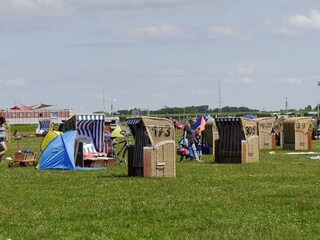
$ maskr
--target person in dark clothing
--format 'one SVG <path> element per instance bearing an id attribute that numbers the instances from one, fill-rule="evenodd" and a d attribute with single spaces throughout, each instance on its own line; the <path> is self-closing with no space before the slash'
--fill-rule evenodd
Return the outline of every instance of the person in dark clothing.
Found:
<path id="1" fill-rule="evenodd" d="M 199 158 L 199 157 L 195 143 L 195 133 L 193 129 L 192 130 L 192 125 L 195 124 L 196 120 L 196 119 L 193 118 L 189 120 L 189 123 L 184 126 L 183 133 L 183 138 L 187 140 L 189 148 L 191 148 L 193 152 L 194 157 L 197 162 L 202 162 Z"/>

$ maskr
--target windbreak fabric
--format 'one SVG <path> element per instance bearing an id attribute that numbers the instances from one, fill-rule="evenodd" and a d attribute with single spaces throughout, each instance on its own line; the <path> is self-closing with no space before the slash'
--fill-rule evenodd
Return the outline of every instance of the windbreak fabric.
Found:
<path id="1" fill-rule="evenodd" d="M 40 158 L 40 163 L 38 168 L 39 170 L 50 169 L 73 170 L 75 170 L 75 165 L 74 152 L 76 132 L 74 131 L 69 131 L 53 139 L 45 149 Z"/>
<path id="2" fill-rule="evenodd" d="M 40 145 L 40 150 L 42 153 L 45 149 L 53 139 L 62 134 L 62 132 L 56 131 L 54 131 L 50 130 L 45 136 L 42 141 Z"/>
<path id="3" fill-rule="evenodd" d="M 198 118 L 196 122 L 192 127 L 193 130 L 200 129 L 198 130 L 203 131 L 205 128 L 205 123 L 206 121 L 204 116 L 202 116 Z"/>

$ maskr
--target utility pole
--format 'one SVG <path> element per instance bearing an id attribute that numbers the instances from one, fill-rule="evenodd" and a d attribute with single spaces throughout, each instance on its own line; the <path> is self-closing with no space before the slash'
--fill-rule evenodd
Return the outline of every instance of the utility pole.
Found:
<path id="1" fill-rule="evenodd" d="M 106 114 L 106 110 L 105 99 L 104 90 L 103 93 L 103 106 L 104 114 Z"/>
<path id="2" fill-rule="evenodd" d="M 317 85 L 317 116 L 319 122 L 319 91 L 320 81 L 318 78 Z"/>
<path id="3" fill-rule="evenodd" d="M 221 89 L 220 88 L 221 80 L 219 77 L 218 86 L 218 99 L 219 97 L 218 102 L 218 116 L 219 116 L 221 108 Z"/>
<path id="4" fill-rule="evenodd" d="M 111 107 L 110 105 L 111 109 L 111 117 L 113 117 L 113 103 L 117 100 L 115 99 L 109 99 L 111 102 Z"/>

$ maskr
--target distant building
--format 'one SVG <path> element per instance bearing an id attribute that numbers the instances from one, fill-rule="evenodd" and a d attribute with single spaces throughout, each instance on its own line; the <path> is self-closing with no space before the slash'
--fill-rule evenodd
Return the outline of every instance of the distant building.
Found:
<path id="1" fill-rule="evenodd" d="M 59 109 L 49 108 L 53 105 L 41 104 L 36 105 L 28 106 L 15 106 L 4 110 L 0 110 L 0 116 L 4 116 L 9 124 L 38 124 L 39 119 L 50 119 L 53 124 L 59 124 L 76 114 L 73 109 Z"/>

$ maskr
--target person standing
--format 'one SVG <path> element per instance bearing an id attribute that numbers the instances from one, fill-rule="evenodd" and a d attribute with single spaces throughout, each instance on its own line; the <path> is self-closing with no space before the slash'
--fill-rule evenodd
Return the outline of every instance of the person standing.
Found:
<path id="1" fill-rule="evenodd" d="M 6 138 L 6 130 L 4 124 L 5 123 L 5 119 L 4 117 L 0 117 L 0 163 L 2 160 L 3 155 L 7 152 L 7 147 L 5 142 Z"/>
<path id="2" fill-rule="evenodd" d="M 195 143 L 195 133 L 193 129 L 192 130 L 192 125 L 196 123 L 196 119 L 194 118 L 193 118 L 189 120 L 189 123 L 184 126 L 183 133 L 183 137 L 185 140 L 186 138 L 189 145 L 189 149 L 190 147 L 192 151 L 195 159 L 198 162 L 202 162 L 199 158 L 199 157 Z"/>
<path id="3" fill-rule="evenodd" d="M 195 131 L 195 144 L 199 158 L 200 159 L 201 159 L 202 153 L 202 148 L 201 137 L 201 133 L 199 129 L 198 129 L 196 130 Z"/>

